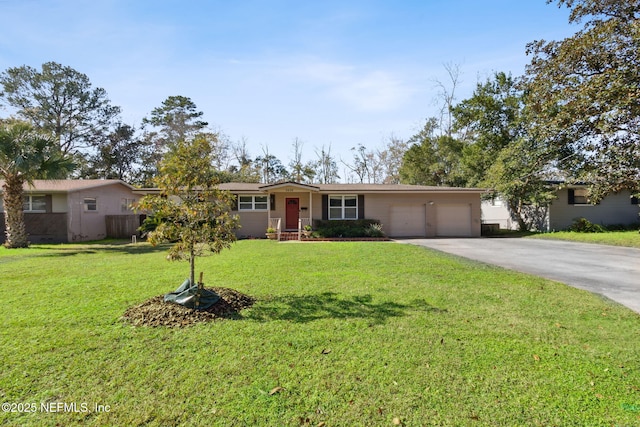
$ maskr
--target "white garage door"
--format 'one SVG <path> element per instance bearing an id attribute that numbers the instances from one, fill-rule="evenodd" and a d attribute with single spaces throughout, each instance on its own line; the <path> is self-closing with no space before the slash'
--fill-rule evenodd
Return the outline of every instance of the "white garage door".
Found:
<path id="1" fill-rule="evenodd" d="M 426 236 L 426 220 L 425 205 L 421 204 L 416 204 L 412 205 L 391 205 L 390 215 L 389 234 L 392 237 L 422 237 Z"/>
<path id="2" fill-rule="evenodd" d="M 436 214 L 437 218 L 436 223 L 436 235 L 440 237 L 472 237 L 471 226 L 471 204 L 436 204 Z"/>

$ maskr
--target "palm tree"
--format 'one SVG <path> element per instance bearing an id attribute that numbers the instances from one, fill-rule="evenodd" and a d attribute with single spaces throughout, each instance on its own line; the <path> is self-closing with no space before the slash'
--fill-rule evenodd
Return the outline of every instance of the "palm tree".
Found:
<path id="1" fill-rule="evenodd" d="M 23 187 L 24 183 L 33 184 L 34 179 L 49 179 L 62 177 L 73 168 L 73 163 L 60 152 L 57 142 L 53 136 L 35 130 L 29 123 L 12 119 L 0 120 L 0 179 L 4 179 L 3 190 L 3 201 L 5 213 L 6 239 L 4 245 L 8 248 L 22 248 L 28 246 L 28 237 L 24 223 L 23 204 Z"/>

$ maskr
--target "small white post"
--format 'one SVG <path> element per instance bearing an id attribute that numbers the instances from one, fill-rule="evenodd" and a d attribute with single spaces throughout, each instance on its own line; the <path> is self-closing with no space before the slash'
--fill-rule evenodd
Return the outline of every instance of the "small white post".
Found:
<path id="1" fill-rule="evenodd" d="M 132 243 L 135 244 L 137 243 L 137 237 L 136 235 L 132 235 Z"/>

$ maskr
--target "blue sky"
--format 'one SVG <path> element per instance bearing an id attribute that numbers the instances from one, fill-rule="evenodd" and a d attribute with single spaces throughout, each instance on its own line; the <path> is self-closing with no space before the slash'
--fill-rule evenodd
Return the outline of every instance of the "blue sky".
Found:
<path id="1" fill-rule="evenodd" d="M 336 157 L 351 161 L 350 148 L 361 144 L 371 149 L 382 147 L 391 134 L 406 139 L 417 132 L 426 118 L 437 114 L 437 81 L 449 85 L 444 64 L 458 64 L 461 72 L 457 95 L 458 102 L 470 96 L 479 78 L 482 82 L 496 70 L 521 75 L 528 60 L 525 51 L 526 44 L 536 39 L 559 40 L 578 30 L 567 23 L 568 11 L 541 0 L 315 0 L 239 0 L 235 1 L 209 0 L 0 0 L 3 27 L 0 33 L 0 70 L 23 65 L 39 68 L 42 63 L 53 60 L 88 75 L 94 86 L 105 88 L 113 104 L 123 107 L 122 120 L 135 126 L 169 95 L 188 96 L 204 114 L 204 119 L 235 141 L 245 138 L 251 155 L 259 156 L 266 147 L 286 164 L 290 161 L 294 138 L 302 140 L 305 160 L 314 160 L 316 149 L 330 144 Z"/>

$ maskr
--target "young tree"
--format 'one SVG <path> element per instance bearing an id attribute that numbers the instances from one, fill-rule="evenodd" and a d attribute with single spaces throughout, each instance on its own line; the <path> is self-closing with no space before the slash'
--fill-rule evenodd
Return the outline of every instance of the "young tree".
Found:
<path id="1" fill-rule="evenodd" d="M 220 190 L 217 185 L 216 174 L 212 167 L 212 158 L 211 145 L 204 136 L 197 136 L 189 141 L 178 141 L 160 164 L 160 173 L 154 182 L 161 191 L 161 195 L 147 195 L 141 199 L 138 209 L 150 212 L 158 223 L 157 228 L 148 234 L 148 241 L 154 245 L 163 242 L 175 242 L 169 252 L 168 260 L 187 260 L 191 266 L 189 278 L 191 285 L 195 285 L 195 257 L 206 255 L 208 251 L 216 254 L 229 247 L 235 240 L 235 229 L 239 226 L 238 218 L 229 214 L 235 199 L 231 193 Z"/>
<path id="2" fill-rule="evenodd" d="M 527 53 L 533 56 L 526 70 L 529 104 L 533 112 L 536 135 L 568 153 L 572 151 L 585 154 L 585 161 L 578 165 L 575 178 L 593 183 L 592 199 L 596 201 L 608 193 L 627 188 L 633 193 L 640 194 L 640 86 L 637 81 L 640 71 L 640 0 L 556 0 L 559 7 L 565 6 L 571 10 L 570 23 L 584 22 L 584 27 L 572 36 L 560 41 L 534 41 L 527 46 Z"/>
<path id="3" fill-rule="evenodd" d="M 25 183 L 32 184 L 35 179 L 48 179 L 62 177 L 73 168 L 72 162 L 61 152 L 54 136 L 35 129 L 28 123 L 14 120 L 1 120 L 0 125 L 0 178 L 4 179 L 3 190 L 3 200 L 5 212 L 6 238 L 4 245 L 8 248 L 22 248 L 28 246 L 28 237 L 24 223 L 23 204 L 23 187 Z"/>
<path id="4" fill-rule="evenodd" d="M 101 88 L 93 88 L 87 76 L 69 67 L 53 62 L 43 63 L 41 72 L 27 65 L 8 69 L 0 75 L 0 83 L 2 87 L 0 94 L 0 100 L 10 107 L 15 108 L 18 116 L 32 123 L 35 128 L 54 135 L 63 154 L 76 154 L 78 150 L 92 146 L 108 132 L 109 127 L 120 112 L 120 108 L 111 105 L 105 90 Z"/>

